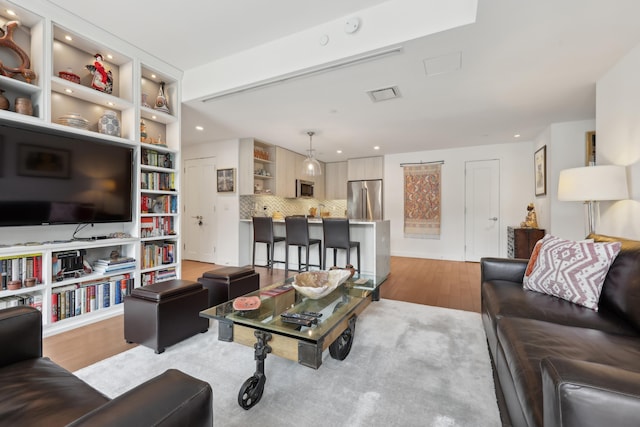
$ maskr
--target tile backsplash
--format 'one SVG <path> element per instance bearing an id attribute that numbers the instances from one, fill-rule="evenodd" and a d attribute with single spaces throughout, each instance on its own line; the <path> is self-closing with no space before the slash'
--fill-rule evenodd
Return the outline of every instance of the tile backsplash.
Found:
<path id="1" fill-rule="evenodd" d="M 309 208 L 317 208 L 318 214 L 321 207 L 323 212 L 329 211 L 331 217 L 346 217 L 346 211 L 347 207 L 346 200 L 322 200 L 311 198 L 301 198 L 293 199 L 285 198 L 269 195 L 248 195 L 246 196 L 240 196 L 240 219 L 248 219 L 255 215 L 259 215 L 272 216 L 275 212 L 279 212 L 284 216 L 305 214 L 309 214 Z"/>

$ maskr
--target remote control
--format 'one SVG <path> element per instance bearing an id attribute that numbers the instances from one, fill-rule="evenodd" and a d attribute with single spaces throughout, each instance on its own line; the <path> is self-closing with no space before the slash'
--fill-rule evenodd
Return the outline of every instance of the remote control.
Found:
<path id="1" fill-rule="evenodd" d="M 317 323 L 317 318 L 299 313 L 292 313 L 287 312 L 280 314 L 283 319 L 287 318 L 292 319 L 299 319 L 312 322 L 313 324 Z"/>
<path id="2" fill-rule="evenodd" d="M 309 327 L 312 325 L 312 321 L 304 319 L 288 317 L 281 317 L 282 322 L 300 325 Z"/>
<path id="3" fill-rule="evenodd" d="M 307 316 L 309 316 L 317 318 L 322 317 L 322 313 L 315 312 L 309 311 L 304 311 L 300 313 Z"/>

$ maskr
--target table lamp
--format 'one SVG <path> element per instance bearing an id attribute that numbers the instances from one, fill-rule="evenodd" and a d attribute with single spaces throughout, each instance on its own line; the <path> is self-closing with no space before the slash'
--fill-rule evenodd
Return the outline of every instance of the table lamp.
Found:
<path id="1" fill-rule="evenodd" d="M 558 196 L 559 201 L 581 201 L 585 203 L 589 233 L 595 233 L 596 222 L 599 217 L 599 201 L 608 201 L 628 199 L 628 192 L 625 166 L 611 165 L 603 165 L 601 166 L 588 166 L 562 170 L 559 175 Z"/>

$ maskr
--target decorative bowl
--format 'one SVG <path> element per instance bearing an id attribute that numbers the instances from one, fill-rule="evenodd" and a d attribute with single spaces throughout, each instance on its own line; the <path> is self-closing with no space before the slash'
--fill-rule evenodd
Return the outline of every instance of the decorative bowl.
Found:
<path id="1" fill-rule="evenodd" d="M 301 273 L 294 277 L 293 287 L 301 294 L 311 299 L 319 299 L 325 297 L 348 279 L 351 273 L 346 270 L 336 270 L 324 271 L 313 271 Z"/>
<path id="2" fill-rule="evenodd" d="M 80 82 L 80 76 L 69 71 L 61 71 L 58 73 L 60 78 L 79 84 Z"/>
<path id="3" fill-rule="evenodd" d="M 58 118 L 57 123 L 67 126 L 73 127 L 75 128 L 87 130 L 89 126 L 89 121 L 77 113 L 69 113 Z"/>

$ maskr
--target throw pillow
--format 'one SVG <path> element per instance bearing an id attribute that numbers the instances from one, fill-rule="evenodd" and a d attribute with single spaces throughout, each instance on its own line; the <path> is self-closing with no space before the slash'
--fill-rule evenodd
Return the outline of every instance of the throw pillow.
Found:
<path id="1" fill-rule="evenodd" d="M 596 243 L 588 241 L 576 242 L 563 239 L 547 234 L 539 243 L 539 252 L 530 274 L 525 276 L 523 280 L 523 287 L 527 289 L 555 296 L 597 311 L 599 298 L 606 275 L 611 265 L 621 248 L 620 242 L 602 243 Z"/>

